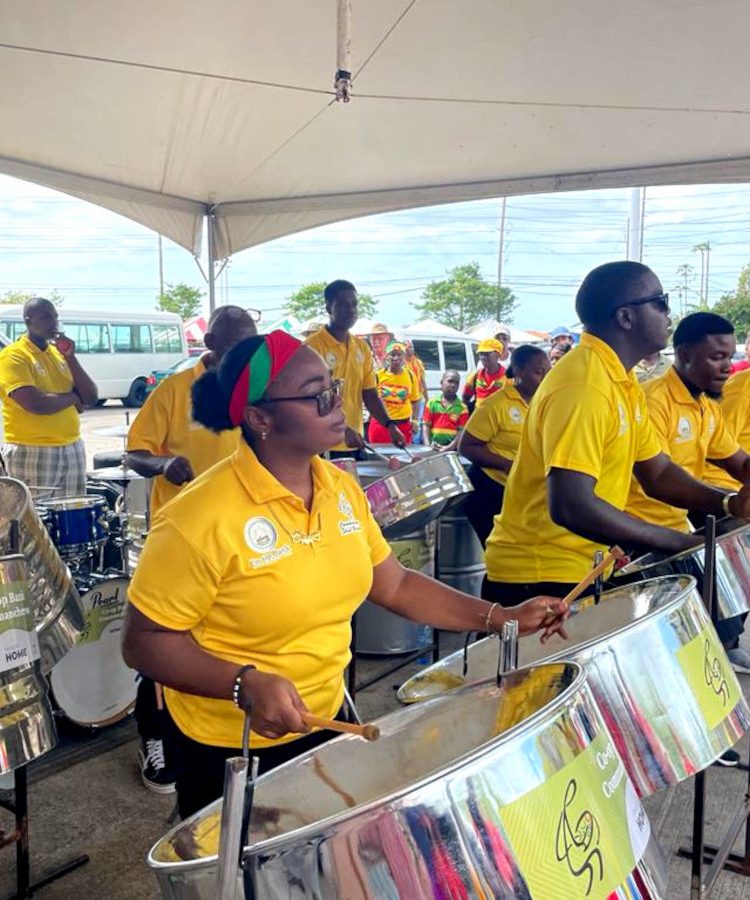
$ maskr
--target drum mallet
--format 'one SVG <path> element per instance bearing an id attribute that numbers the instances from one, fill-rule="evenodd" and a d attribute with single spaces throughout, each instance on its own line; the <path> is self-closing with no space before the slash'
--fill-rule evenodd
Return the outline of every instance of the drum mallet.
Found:
<path id="1" fill-rule="evenodd" d="M 625 555 L 619 547 L 614 546 L 603 560 L 590 571 L 563 599 L 563 603 L 568 607 L 601 575 L 618 560 Z"/>
<path id="2" fill-rule="evenodd" d="M 357 724 L 324 718 L 315 716 L 309 713 L 302 713 L 301 716 L 306 725 L 337 732 L 353 734 L 361 737 L 368 741 L 374 741 L 379 739 L 380 735 L 380 730 L 375 724 Z"/>

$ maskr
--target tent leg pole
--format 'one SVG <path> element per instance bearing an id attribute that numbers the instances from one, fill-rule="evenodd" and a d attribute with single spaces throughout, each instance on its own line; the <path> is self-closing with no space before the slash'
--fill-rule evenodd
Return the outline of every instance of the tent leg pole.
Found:
<path id="1" fill-rule="evenodd" d="M 213 212 L 208 212 L 206 217 L 207 227 L 207 242 L 208 258 L 207 273 L 209 304 L 209 314 L 214 312 L 216 305 L 215 289 L 216 285 L 216 269 L 214 251 L 214 238 L 215 222 Z"/>

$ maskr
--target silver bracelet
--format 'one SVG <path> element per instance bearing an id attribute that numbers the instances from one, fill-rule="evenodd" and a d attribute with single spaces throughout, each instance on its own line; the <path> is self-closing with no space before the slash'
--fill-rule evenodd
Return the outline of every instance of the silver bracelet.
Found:
<path id="1" fill-rule="evenodd" d="M 731 492 L 724 495 L 722 499 L 722 507 L 725 515 L 730 516 L 732 515 L 729 508 L 730 501 L 737 496 L 737 492 Z"/>
<path id="2" fill-rule="evenodd" d="M 498 602 L 492 603 L 488 612 L 485 619 L 485 631 L 488 633 L 492 633 L 497 631 L 497 629 L 493 629 L 491 623 L 491 619 L 494 609 L 500 605 Z"/>

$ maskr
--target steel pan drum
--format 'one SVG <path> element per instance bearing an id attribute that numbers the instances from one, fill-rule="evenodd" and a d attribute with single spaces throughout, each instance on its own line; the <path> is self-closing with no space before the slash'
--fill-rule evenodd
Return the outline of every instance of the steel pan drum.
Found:
<path id="1" fill-rule="evenodd" d="M 34 760 L 56 745 L 56 735 L 51 708 L 47 695 L 47 683 L 41 671 L 39 644 L 27 584 L 26 566 L 22 555 L 0 557 L 0 775 Z"/>
<path id="2" fill-rule="evenodd" d="M 673 575 L 605 592 L 598 607 L 590 597 L 578 604 L 568 622 L 569 641 L 556 636 L 543 646 L 536 635 L 519 640 L 519 666 L 544 660 L 572 659 L 586 667 L 595 697 L 639 795 L 644 797 L 677 783 L 708 766 L 741 737 L 750 725 L 750 712 L 737 681 L 695 587 L 694 578 Z M 413 702 L 486 677 L 497 669 L 499 642 L 491 637 L 469 646 L 467 672 L 463 674 L 464 652 L 452 654 L 404 683 L 397 694 L 401 702 Z"/>
<path id="3" fill-rule="evenodd" d="M 449 451 L 426 456 L 395 471 L 390 471 L 384 462 L 357 463 L 357 471 L 375 518 L 387 538 L 397 537 L 423 528 L 442 513 L 451 499 L 464 495 L 473 489 L 457 453 Z M 371 479 L 373 473 L 378 476 Z"/>
<path id="4" fill-rule="evenodd" d="M 79 594 L 73 582 L 70 571 L 60 557 L 47 531 L 34 506 L 26 486 L 20 481 L 7 477 L 0 477 L 0 553 L 8 553 L 10 548 L 10 522 L 17 519 L 20 524 L 20 548 L 27 564 L 29 593 L 40 643 L 42 672 L 48 673 L 73 645 L 84 626 L 84 616 Z"/>
<path id="5" fill-rule="evenodd" d="M 731 618 L 750 610 L 750 523 L 745 520 L 729 517 L 716 522 L 716 601 L 719 618 Z M 653 552 L 637 559 L 616 572 L 614 581 L 621 579 L 625 582 L 673 574 L 686 574 L 695 577 L 700 587 L 704 572 L 704 551 L 701 547 L 670 556 L 665 553 Z M 697 531 L 698 536 L 704 531 Z"/>
<path id="6" fill-rule="evenodd" d="M 497 688 L 494 680 L 380 718 L 381 739 L 373 744 L 351 736 L 341 736 L 261 777 L 257 782 L 244 862 L 254 884 L 255 896 L 264 900 L 363 900 L 477 897 L 565 900 L 580 897 L 653 898 L 665 896 L 663 862 L 645 814 L 613 746 L 579 665 L 558 663 L 510 673 Z M 220 800 L 175 828 L 152 848 L 147 861 L 155 870 L 164 897 L 173 900 L 215 898 Z M 238 884 L 235 899 L 244 896 Z"/>

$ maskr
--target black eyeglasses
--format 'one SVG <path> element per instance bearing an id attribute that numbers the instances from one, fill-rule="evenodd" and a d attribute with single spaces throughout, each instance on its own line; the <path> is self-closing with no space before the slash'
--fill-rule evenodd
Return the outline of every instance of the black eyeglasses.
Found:
<path id="1" fill-rule="evenodd" d="M 669 311 L 669 294 L 661 292 L 639 300 L 633 301 L 623 304 L 623 306 L 638 306 L 652 303 L 656 305 L 660 312 L 667 314 Z"/>
<path id="2" fill-rule="evenodd" d="M 335 381 L 328 387 L 323 389 L 315 394 L 263 399 L 256 404 L 257 405 L 281 402 L 296 401 L 316 401 L 318 414 L 321 418 L 327 415 L 334 409 L 336 399 L 342 397 L 343 378 Z"/>

